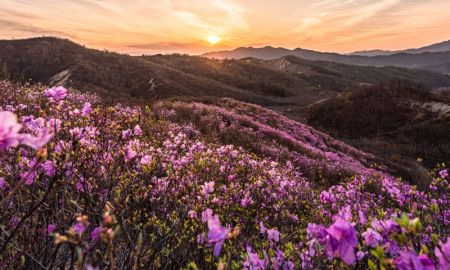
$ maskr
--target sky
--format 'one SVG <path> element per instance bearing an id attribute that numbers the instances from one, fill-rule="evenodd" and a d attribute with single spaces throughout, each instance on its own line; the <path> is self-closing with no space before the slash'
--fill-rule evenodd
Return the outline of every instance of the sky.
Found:
<path id="1" fill-rule="evenodd" d="M 199 54 L 206 52 L 246 46 L 260 47 L 269 45 L 290 48 L 301 48 L 344 53 L 358 50 L 377 49 L 388 49 L 393 50 L 419 47 L 450 39 L 450 0 L 0 0 L 0 39 L 15 39 L 42 36 L 54 36 L 66 38 L 89 47 L 111 50 L 130 54 L 179 53 Z"/>

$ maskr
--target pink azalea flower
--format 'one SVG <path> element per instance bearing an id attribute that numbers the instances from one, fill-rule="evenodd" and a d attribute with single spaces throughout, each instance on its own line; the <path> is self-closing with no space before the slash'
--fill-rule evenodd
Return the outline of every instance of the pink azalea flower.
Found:
<path id="1" fill-rule="evenodd" d="M 137 136 L 138 136 L 142 135 L 142 131 L 139 125 L 136 125 L 133 130 L 133 134 Z"/>
<path id="2" fill-rule="evenodd" d="M 149 155 L 145 155 L 141 158 L 140 163 L 143 165 L 149 165 L 151 163 L 152 159 L 153 158 Z"/>
<path id="3" fill-rule="evenodd" d="M 22 127 L 17 121 L 17 117 L 14 113 L 6 111 L 1 111 L 0 114 L 0 150 L 6 149 L 11 147 L 15 147 L 19 145 L 21 137 L 19 132 Z"/>
<path id="4" fill-rule="evenodd" d="M 42 167 L 44 171 L 47 176 L 51 177 L 55 176 L 56 172 L 56 168 L 53 161 L 47 160 L 42 166 Z"/>
<path id="5" fill-rule="evenodd" d="M 330 226 L 327 230 L 328 235 L 327 238 L 327 249 L 326 251 L 329 258 L 340 257 L 346 264 L 351 265 L 355 263 L 356 259 L 354 249 L 357 245 L 358 241 L 357 236 L 355 230 L 352 225 L 348 222 L 340 218 L 338 218 L 334 224 Z"/>
<path id="6" fill-rule="evenodd" d="M 210 193 L 214 192 L 215 182 L 211 181 L 210 182 L 206 182 L 203 186 L 202 184 L 202 194 L 204 194 L 206 198 L 208 198 Z"/>
<path id="7" fill-rule="evenodd" d="M 5 189 L 6 185 L 6 182 L 3 177 L 0 177 L 0 190 L 1 190 Z"/>
<path id="8" fill-rule="evenodd" d="M 128 140 L 130 138 L 131 134 L 131 130 L 129 129 L 122 131 L 122 137 L 124 140 Z"/>
<path id="9" fill-rule="evenodd" d="M 99 241 L 100 239 L 101 227 L 96 227 L 91 233 L 91 240 L 95 242 Z"/>
<path id="10" fill-rule="evenodd" d="M 268 265 L 268 261 L 264 259 L 260 259 L 257 253 L 252 251 L 252 249 L 250 246 L 246 246 L 247 254 L 248 254 L 244 263 L 244 269 L 251 270 L 266 269 Z"/>
<path id="11" fill-rule="evenodd" d="M 89 115 L 92 112 L 92 108 L 90 103 L 89 102 L 85 102 L 87 103 L 84 103 L 84 105 L 81 111 L 83 117 L 84 115 L 85 117 Z"/>
<path id="12" fill-rule="evenodd" d="M 32 185 L 36 179 L 36 175 L 35 171 L 30 171 L 26 172 L 20 173 L 21 181 L 24 181 L 26 185 Z"/>
<path id="13" fill-rule="evenodd" d="M 76 234 L 81 234 L 79 235 L 83 234 L 86 229 L 85 225 L 81 222 L 77 222 L 73 227 L 74 230 Z"/>
<path id="14" fill-rule="evenodd" d="M 274 229 L 270 229 L 268 230 L 267 231 L 268 239 L 273 242 L 279 242 L 280 238 L 280 232 L 278 230 Z"/>
<path id="15" fill-rule="evenodd" d="M 207 222 L 212 216 L 213 214 L 213 210 L 209 208 L 206 209 L 206 210 L 202 212 L 202 220 L 203 222 Z"/>
<path id="16" fill-rule="evenodd" d="M 191 219 L 196 219 L 197 218 L 197 214 L 194 210 L 190 210 L 188 213 L 188 217 Z"/>
<path id="17" fill-rule="evenodd" d="M 410 251 L 404 251 L 400 252 L 399 256 L 395 261 L 395 263 L 397 267 L 397 269 L 402 270 L 434 270 L 435 268 L 431 260 L 424 254 L 417 256 L 414 252 Z"/>
<path id="18" fill-rule="evenodd" d="M 360 251 L 359 250 L 356 254 L 357 260 L 360 261 L 364 258 L 366 254 L 364 252 Z"/>
<path id="19" fill-rule="evenodd" d="M 213 255 L 217 257 L 220 255 L 220 252 L 223 244 L 227 237 L 229 232 L 230 232 L 229 228 L 223 227 L 221 226 L 219 218 L 217 215 L 213 215 L 215 216 L 210 216 L 208 220 L 208 230 L 209 228 L 208 237 L 208 242 L 210 245 L 214 245 L 214 248 Z"/>
<path id="20" fill-rule="evenodd" d="M 365 245 L 372 247 L 376 247 L 383 239 L 383 237 L 378 233 L 371 228 L 368 228 L 366 232 L 362 233 L 363 238 L 364 236 L 364 241 Z"/>
<path id="21" fill-rule="evenodd" d="M 47 98 L 51 98 L 55 100 L 55 101 L 59 101 L 63 99 L 67 96 L 67 89 L 61 86 L 56 86 L 58 87 L 53 87 L 46 90 L 45 90 L 44 94 Z"/>
<path id="22" fill-rule="evenodd" d="M 49 224 L 47 227 L 47 232 L 48 234 L 52 234 L 56 229 L 56 225 L 52 224 Z"/>
<path id="23" fill-rule="evenodd" d="M 438 259 L 439 265 L 439 269 L 450 269 L 450 237 L 448 237 L 446 243 L 440 243 L 440 249 L 439 247 L 435 247 L 435 254 Z"/>
<path id="24" fill-rule="evenodd" d="M 51 140 L 53 136 L 48 128 L 45 127 L 40 129 L 37 136 L 35 136 L 28 134 L 22 136 L 22 143 L 31 147 L 36 150 L 41 148 L 45 145 Z"/>

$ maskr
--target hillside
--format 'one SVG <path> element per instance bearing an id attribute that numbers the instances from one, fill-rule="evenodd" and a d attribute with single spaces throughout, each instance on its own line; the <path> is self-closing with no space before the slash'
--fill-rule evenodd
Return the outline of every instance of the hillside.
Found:
<path id="1" fill-rule="evenodd" d="M 251 57 L 266 60 L 272 60 L 287 56 L 295 56 L 303 59 L 315 61 L 328 61 L 342 63 L 352 65 L 375 66 L 375 67 L 394 66 L 417 69 L 424 69 L 450 75 L 450 51 L 446 51 L 415 53 L 403 52 L 387 55 L 364 56 L 358 55 L 343 55 L 335 53 L 326 53 L 298 48 L 293 50 L 282 48 L 267 47 L 261 48 L 253 48 L 239 48 L 229 51 L 222 51 L 207 53 L 203 55 L 204 57 L 218 59 L 239 59 Z"/>
<path id="2" fill-rule="evenodd" d="M 448 248 L 450 232 L 448 226 L 448 170 L 442 167 L 431 172 L 432 181 L 423 192 L 391 175 L 382 167 L 371 162 L 372 156 L 351 147 L 309 127 L 262 107 L 228 99 L 213 103 L 208 100 L 193 102 L 166 100 L 144 107 L 130 107 L 119 104 L 109 105 L 98 97 L 59 87 L 48 89 L 42 85 L 24 86 L 0 80 L 0 205 L 0 256 L 1 268 L 12 269 L 199 269 L 231 268 L 236 269 L 340 269 L 347 268 L 366 269 L 371 265 L 388 265 L 392 269 L 401 269 L 405 260 L 416 259 L 418 265 L 443 265 L 447 262 L 440 252 Z M 419 249 L 427 249 L 428 253 L 419 255 Z"/>
<path id="3" fill-rule="evenodd" d="M 94 91 L 106 97 L 134 98 L 138 100 L 161 98 L 180 95 L 199 96 L 209 95 L 214 96 L 220 96 L 227 93 L 241 99 L 256 99 L 260 98 L 250 93 L 209 80 L 198 78 L 189 74 L 134 57 L 110 52 L 88 49 L 69 41 L 55 38 L 37 38 L 35 39 L 8 41 L 0 41 L 0 66 L 10 78 L 16 81 L 25 81 L 29 80 L 54 85 L 63 85 L 80 89 Z"/>
<path id="4" fill-rule="evenodd" d="M 352 143 L 357 147 L 372 152 L 378 156 L 400 164 L 406 161 L 414 161 L 418 158 L 423 159 L 423 163 L 428 166 L 433 166 L 438 162 L 450 163 L 450 100 L 446 97 L 431 92 L 422 86 L 400 81 L 385 84 L 345 93 L 311 107 L 308 116 L 308 123 L 336 137 Z M 403 166 L 411 168 L 406 162 Z"/>
<path id="5" fill-rule="evenodd" d="M 252 59 L 222 61 L 183 55 L 163 55 L 135 57 L 85 48 L 69 41 L 53 38 L 37 38 L 26 40 L 0 41 L 0 75 L 16 81 L 30 81 L 53 85 L 62 85 L 82 90 L 93 91 L 108 99 L 121 98 L 125 101 L 143 102 L 147 100 L 152 100 L 180 96 L 200 97 L 204 96 L 217 97 L 231 97 L 239 100 L 273 107 L 285 111 L 295 107 L 308 105 L 332 96 L 341 91 L 358 87 L 360 84 L 379 83 L 392 78 L 416 80 L 436 88 L 450 86 L 450 77 L 436 73 L 425 71 L 413 71 L 397 68 L 385 68 L 355 67 L 331 63 L 308 61 L 291 57 L 283 58 L 277 62 Z"/>

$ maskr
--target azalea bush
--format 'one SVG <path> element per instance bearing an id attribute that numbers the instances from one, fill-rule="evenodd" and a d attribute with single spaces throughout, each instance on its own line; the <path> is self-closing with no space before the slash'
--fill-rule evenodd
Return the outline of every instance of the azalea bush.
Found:
<path id="1" fill-rule="evenodd" d="M 67 90 L 61 87 L 25 86 L 0 81 L 0 269 L 212 269 L 450 269 L 450 195 L 448 170 L 444 164 L 429 173 L 433 181 L 424 192 L 385 172 L 383 166 L 373 163 L 373 157 L 299 123 L 260 107 L 226 99 L 219 105 L 170 101 L 160 102 L 148 107 L 109 106 L 96 96 Z"/>

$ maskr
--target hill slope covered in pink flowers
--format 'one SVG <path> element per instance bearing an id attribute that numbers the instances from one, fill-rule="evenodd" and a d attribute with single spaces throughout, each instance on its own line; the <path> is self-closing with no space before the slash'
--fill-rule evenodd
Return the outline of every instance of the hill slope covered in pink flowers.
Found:
<path id="1" fill-rule="evenodd" d="M 58 87 L 47 89 L 41 86 L 22 86 L 3 81 L 0 85 L 0 257 L 0 269 L 161 269 L 430 269 L 450 269 L 450 210 L 448 172 L 442 165 L 431 173 L 433 180 L 427 189 L 420 191 L 385 172 L 384 167 L 375 163 L 373 157 L 321 133 L 264 108 L 228 99 L 212 104 L 208 102 L 162 101 L 147 107 L 107 106 L 97 97 Z"/>

